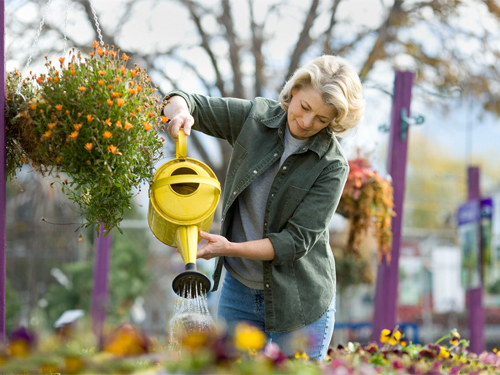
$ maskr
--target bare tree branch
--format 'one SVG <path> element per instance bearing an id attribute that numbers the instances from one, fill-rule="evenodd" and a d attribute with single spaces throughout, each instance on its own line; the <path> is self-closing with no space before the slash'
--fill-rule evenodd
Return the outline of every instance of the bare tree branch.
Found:
<path id="1" fill-rule="evenodd" d="M 233 91 L 232 96 L 242 98 L 244 98 L 244 89 L 242 81 L 241 64 L 239 53 L 240 49 L 237 40 L 237 36 L 235 32 L 233 19 L 231 14 L 231 10 L 229 0 L 222 0 L 222 6 L 223 10 L 222 14 L 219 18 L 219 21 L 225 26 L 226 32 L 226 38 L 229 44 L 229 55 L 233 72 Z"/>
<path id="2" fill-rule="evenodd" d="M 312 27 L 318 15 L 317 10 L 319 4 L 319 0 L 311 0 L 311 5 L 298 40 L 296 44 L 292 55 L 290 61 L 289 69 L 286 75 L 287 80 L 298 67 L 300 62 L 300 58 L 310 45 L 311 40 L 309 34 Z"/>
<path id="3" fill-rule="evenodd" d="M 265 64 L 264 57 L 262 51 L 262 47 L 264 42 L 263 35 L 263 29 L 262 25 L 258 25 L 255 20 L 252 1 L 248 0 L 248 5 L 250 12 L 250 24 L 252 35 L 252 47 L 251 49 L 254 57 L 255 63 L 255 71 L 254 92 L 254 96 L 262 96 L 262 90 L 265 83 L 264 68 Z"/>
<path id="4" fill-rule="evenodd" d="M 203 28 L 201 22 L 200 15 L 199 17 L 195 8 L 199 5 L 190 0 L 180 0 L 188 9 L 198 31 L 202 39 L 201 46 L 206 52 L 208 54 L 215 72 L 216 77 L 216 81 L 215 85 L 219 90 L 222 96 L 227 96 L 224 86 L 224 82 L 222 76 L 218 67 L 217 60 L 214 53 L 211 48 L 210 39 L 208 35 Z"/>
<path id="5" fill-rule="evenodd" d="M 333 0 L 333 3 L 331 9 L 330 22 L 328 27 L 323 34 L 327 36 L 326 37 L 323 48 L 323 54 L 328 54 L 332 52 L 330 48 L 330 42 L 333 35 L 332 31 L 336 24 L 336 14 L 338 6 L 342 0 Z"/>

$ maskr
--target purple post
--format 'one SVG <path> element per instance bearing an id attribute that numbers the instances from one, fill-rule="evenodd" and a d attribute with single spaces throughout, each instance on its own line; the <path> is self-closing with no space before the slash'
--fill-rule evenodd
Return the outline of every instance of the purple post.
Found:
<path id="1" fill-rule="evenodd" d="M 92 327 L 94 334 L 98 337 L 100 346 L 102 348 L 103 340 L 103 329 L 106 316 L 106 311 L 108 304 L 108 277 L 110 265 L 110 260 L 112 233 L 110 232 L 107 237 L 104 237 L 104 233 L 103 224 L 100 225 L 100 233 L 95 235 L 95 250 L 94 259 L 93 286 L 91 298 L 91 311 Z"/>
<path id="2" fill-rule="evenodd" d="M 485 350 L 485 339 L 484 332 L 485 316 L 482 301 L 482 294 L 483 290 L 482 285 L 479 287 L 467 290 L 467 301 L 468 321 L 470 344 L 469 350 L 474 353 L 479 354 Z M 481 198 L 480 187 L 480 169 L 477 167 L 468 167 L 468 201 L 477 200 L 478 202 Z M 482 274 L 482 246 L 479 246 L 479 260 L 478 265 L 480 268 L 479 272 Z"/>
<path id="3" fill-rule="evenodd" d="M 392 178 L 394 202 L 394 209 L 396 216 L 392 218 L 392 231 L 393 235 L 391 257 L 389 263 L 383 258 L 378 267 L 375 295 L 372 341 L 379 342 L 381 330 L 386 329 L 392 330 L 396 326 L 397 313 L 399 262 L 404 195 L 405 191 L 405 176 L 406 168 L 408 131 L 402 138 L 402 109 L 406 109 L 407 116 L 410 116 L 411 93 L 414 76 L 414 72 L 406 72 L 396 71 L 393 98 L 387 168 L 388 172 Z"/>
<path id="4" fill-rule="evenodd" d="M 0 53 L 2 57 L 2 62 L 0 68 L 0 79 L 1 83 L 0 102 L 0 108 L 2 108 L 2 115 L 0 115 L 0 341 L 5 341 L 5 335 L 6 289 L 6 201 L 6 136 L 5 105 L 5 94 L 6 96 L 5 77 L 5 1 L 1 1 L 0 8 L 0 26 L 1 30 L 0 43 Z"/>

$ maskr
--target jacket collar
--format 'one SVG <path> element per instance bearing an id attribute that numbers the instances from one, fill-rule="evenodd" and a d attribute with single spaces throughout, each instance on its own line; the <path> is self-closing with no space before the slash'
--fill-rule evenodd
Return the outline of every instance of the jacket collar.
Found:
<path id="1" fill-rule="evenodd" d="M 309 139 L 306 145 L 306 147 L 315 152 L 321 159 L 332 145 L 334 134 L 330 127 L 327 127 Z M 287 118 L 286 113 L 282 108 L 277 115 L 261 120 L 263 124 L 269 128 L 274 129 L 280 128 L 280 137 L 283 138 L 283 133 L 287 124 Z"/>

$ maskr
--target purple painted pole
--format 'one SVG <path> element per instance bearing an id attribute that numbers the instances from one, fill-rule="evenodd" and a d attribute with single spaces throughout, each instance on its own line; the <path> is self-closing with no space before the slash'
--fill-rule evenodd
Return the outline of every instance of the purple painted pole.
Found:
<path id="1" fill-rule="evenodd" d="M 399 262 L 404 195 L 405 191 L 405 180 L 407 153 L 407 136 L 402 137 L 401 117 L 402 109 L 406 109 L 407 116 L 410 116 L 411 91 L 414 77 L 414 72 L 406 72 L 396 71 L 394 87 L 393 102 L 391 117 L 390 138 L 389 145 L 387 170 L 392 178 L 394 202 L 394 209 L 396 216 L 392 218 L 392 231 L 393 235 L 391 257 L 389 263 L 383 258 L 378 267 L 375 295 L 372 340 L 379 343 L 380 334 L 383 329 L 392 330 L 396 324 L 396 320 L 398 292 Z"/>
<path id="2" fill-rule="evenodd" d="M 109 302 L 108 289 L 108 278 L 110 263 L 112 233 L 110 232 L 107 237 L 104 237 L 104 232 L 103 225 L 101 223 L 99 237 L 96 232 L 95 239 L 95 245 L 93 281 L 93 286 L 91 298 L 91 311 L 92 327 L 94 334 L 98 337 L 100 346 L 103 344 L 103 329 L 106 316 L 106 310 Z"/>
<path id="3" fill-rule="evenodd" d="M 5 335 L 6 289 L 6 201 L 6 138 L 5 103 L 6 88 L 5 83 L 5 1 L 1 1 L 0 8 L 0 53 L 2 57 L 2 62 L 0 68 L 1 91 L 0 94 L 0 108 L 2 108 L 2 115 L 0 115 L 0 341 L 5 341 Z"/>
<path id="4" fill-rule="evenodd" d="M 470 345 L 469 350 L 474 353 L 479 354 L 485 350 L 485 340 L 484 331 L 485 317 L 482 299 L 482 294 L 483 290 L 482 285 L 479 287 L 467 290 L 467 301 L 468 321 Z M 480 187 L 480 171 L 479 167 L 468 167 L 468 201 L 477 200 L 478 202 L 481 198 Z M 480 273 L 482 276 L 482 246 L 479 246 L 479 261 Z"/>

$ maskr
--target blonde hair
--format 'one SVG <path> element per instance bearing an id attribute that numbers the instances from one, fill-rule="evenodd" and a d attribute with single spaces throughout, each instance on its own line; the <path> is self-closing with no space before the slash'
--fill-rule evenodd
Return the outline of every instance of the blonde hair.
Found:
<path id="1" fill-rule="evenodd" d="M 292 98 L 292 91 L 308 87 L 314 88 L 322 97 L 324 103 L 333 107 L 336 111 L 336 116 L 329 125 L 336 135 L 341 135 L 350 129 L 355 128 L 363 116 L 364 110 L 365 102 L 362 96 L 362 88 L 360 80 L 357 74 L 347 61 L 340 57 L 329 55 L 323 55 L 308 63 L 295 71 L 290 80 L 286 82 L 279 96 L 279 100 L 283 109 L 287 112 Z"/>

